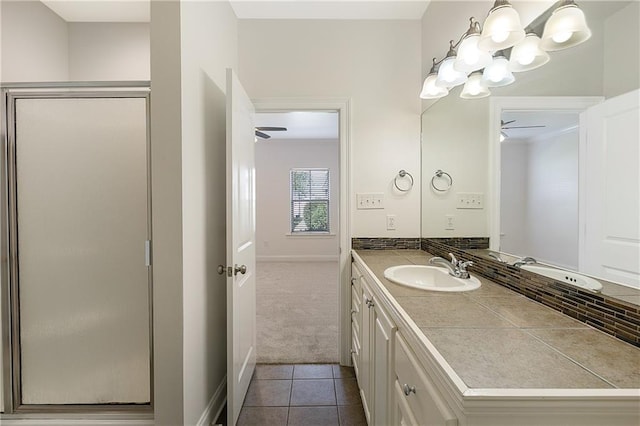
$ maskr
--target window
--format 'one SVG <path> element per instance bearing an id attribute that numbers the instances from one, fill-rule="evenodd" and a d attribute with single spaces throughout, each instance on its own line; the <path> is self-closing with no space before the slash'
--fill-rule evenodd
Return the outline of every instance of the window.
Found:
<path id="1" fill-rule="evenodd" d="M 329 169 L 291 169 L 290 174 L 291 204 L 291 233 L 318 232 L 328 233 L 330 231 L 329 222 Z"/>

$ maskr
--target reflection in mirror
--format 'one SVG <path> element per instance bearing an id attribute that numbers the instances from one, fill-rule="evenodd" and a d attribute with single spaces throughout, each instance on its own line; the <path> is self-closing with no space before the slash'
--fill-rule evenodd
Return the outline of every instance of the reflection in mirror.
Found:
<path id="1" fill-rule="evenodd" d="M 542 262 L 577 271 L 578 267 L 578 251 L 579 119 L 578 112 L 546 110 L 528 111 L 512 111 L 504 110 L 501 119 L 503 123 L 501 133 L 505 137 L 500 144 L 500 234 L 499 250 L 521 257 L 531 256 Z"/>
<path id="2" fill-rule="evenodd" d="M 593 105 L 618 98 L 639 89 L 640 38 L 636 19 L 640 9 L 636 1 L 591 1 L 582 4 L 593 34 L 592 39 L 577 48 L 551 54 L 551 61 L 543 67 L 526 73 L 517 73 L 514 85 L 492 90 L 491 97 L 477 100 L 461 100 L 459 88 L 453 88 L 446 98 L 427 103 L 422 118 L 422 238 L 443 238 L 490 237 L 490 249 L 511 265 L 524 256 L 532 256 L 540 263 L 559 267 L 602 278 L 602 294 L 640 305 L 638 270 L 639 256 L 622 255 L 611 246 L 580 254 L 585 246 L 580 243 L 586 221 L 595 216 L 605 217 L 611 241 L 638 245 L 638 187 L 632 187 L 631 183 L 640 181 L 637 136 L 638 109 L 634 109 L 635 129 L 615 131 L 610 136 L 613 140 L 630 132 L 636 142 L 627 156 L 619 154 L 611 160 L 609 177 L 594 172 L 585 176 L 585 165 L 580 163 L 579 113 Z M 453 185 L 446 193 L 431 190 L 430 180 L 437 169 L 445 170 L 453 176 Z M 553 108 L 554 103 L 542 107 L 535 101 L 527 105 L 507 100 L 526 99 L 577 99 L 583 101 L 580 106 Z M 597 188 L 601 182 L 611 187 L 607 196 L 587 206 L 580 188 Z M 484 205 L 474 209 L 461 207 L 460 198 L 468 194 L 479 194 Z M 501 122 L 510 122 L 503 127 L 535 126 L 530 131 L 540 130 L 547 134 L 524 135 L 525 129 L 501 129 Z M 630 267 L 605 267 L 626 258 Z M 460 13 L 460 2 L 447 11 L 453 16 Z M 497 141 L 501 131 L 506 134 L 505 143 Z M 488 260 L 499 261 L 483 251 Z M 496 107 L 503 100 L 503 108 Z M 431 36 L 426 29 L 425 38 Z"/>

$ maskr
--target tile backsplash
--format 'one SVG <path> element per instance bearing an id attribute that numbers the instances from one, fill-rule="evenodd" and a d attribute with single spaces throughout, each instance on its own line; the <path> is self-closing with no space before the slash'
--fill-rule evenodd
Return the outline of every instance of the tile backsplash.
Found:
<path id="1" fill-rule="evenodd" d="M 352 248 L 356 250 L 368 249 L 379 250 L 404 249 L 413 249 L 420 250 L 421 238 L 380 238 L 372 237 L 370 238 L 352 238 Z"/>

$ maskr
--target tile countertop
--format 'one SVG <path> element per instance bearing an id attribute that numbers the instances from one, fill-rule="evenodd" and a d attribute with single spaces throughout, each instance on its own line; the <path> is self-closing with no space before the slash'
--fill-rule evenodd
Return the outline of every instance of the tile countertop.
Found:
<path id="1" fill-rule="evenodd" d="M 388 267 L 405 264 L 427 264 L 430 254 L 419 250 L 354 250 L 462 380 L 468 388 L 501 389 L 640 389 L 640 349 L 614 338 L 517 293 L 474 274 L 482 283 L 480 289 L 459 293 L 434 292 L 409 288 L 394 283 L 384 278 L 384 270 Z"/>

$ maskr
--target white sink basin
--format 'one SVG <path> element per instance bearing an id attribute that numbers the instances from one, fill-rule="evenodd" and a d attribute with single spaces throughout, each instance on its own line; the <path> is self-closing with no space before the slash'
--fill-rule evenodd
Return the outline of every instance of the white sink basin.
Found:
<path id="1" fill-rule="evenodd" d="M 461 292 L 475 290 L 481 286 L 480 280 L 472 276 L 468 279 L 455 278 L 449 274 L 448 270 L 436 266 L 414 265 L 402 265 L 388 268 L 384 271 L 384 276 L 389 280 L 398 284 L 414 288 L 433 291 L 450 292 Z"/>
<path id="2" fill-rule="evenodd" d="M 568 284 L 592 291 L 597 293 L 601 292 L 603 286 L 600 282 L 592 278 L 574 272 L 558 269 L 548 267 L 536 264 L 526 264 L 521 266 L 522 269 L 542 275 Z"/>

